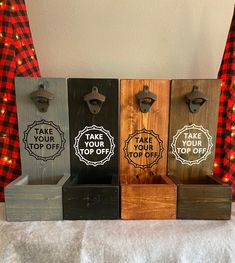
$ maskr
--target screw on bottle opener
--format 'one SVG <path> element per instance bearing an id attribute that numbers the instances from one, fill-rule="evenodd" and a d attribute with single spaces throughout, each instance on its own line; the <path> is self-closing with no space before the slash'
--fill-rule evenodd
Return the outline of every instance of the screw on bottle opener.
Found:
<path id="1" fill-rule="evenodd" d="M 33 92 L 30 94 L 30 98 L 32 99 L 35 104 L 37 108 L 40 112 L 47 112 L 49 106 L 50 100 L 54 99 L 54 94 L 53 94 L 45 89 L 44 84 L 40 84 L 38 90 Z"/>
<path id="2" fill-rule="evenodd" d="M 105 101 L 106 97 L 103 94 L 99 93 L 98 88 L 94 86 L 93 88 L 92 86 L 92 91 L 84 96 L 84 100 L 87 104 L 91 113 L 94 114 L 98 114 L 100 112 L 102 105 Z"/>
<path id="3" fill-rule="evenodd" d="M 149 87 L 146 85 L 144 85 L 143 90 L 136 95 L 137 101 L 139 105 L 141 112 L 146 113 L 147 113 L 154 102 L 156 101 L 157 97 L 155 94 L 149 91 Z"/>
<path id="4" fill-rule="evenodd" d="M 199 87 L 194 85 L 192 91 L 185 96 L 186 100 L 186 102 L 188 105 L 190 112 L 195 113 L 197 113 L 202 105 L 207 101 L 208 101 L 208 99 L 205 94 L 202 93 L 199 89 Z"/>

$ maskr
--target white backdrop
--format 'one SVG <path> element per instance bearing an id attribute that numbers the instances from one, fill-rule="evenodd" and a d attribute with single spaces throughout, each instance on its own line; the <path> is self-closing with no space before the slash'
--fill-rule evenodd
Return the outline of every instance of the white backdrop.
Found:
<path id="1" fill-rule="evenodd" d="M 234 7 L 234 0 L 66 0 L 26 0 L 30 23 L 41 71 L 43 76 L 100 77 L 137 78 L 216 78 L 221 61 Z"/>

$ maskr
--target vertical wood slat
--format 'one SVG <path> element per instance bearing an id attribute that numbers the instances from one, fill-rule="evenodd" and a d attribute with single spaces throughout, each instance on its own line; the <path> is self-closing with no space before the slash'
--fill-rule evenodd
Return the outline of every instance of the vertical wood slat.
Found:
<path id="1" fill-rule="evenodd" d="M 121 80 L 121 84 L 120 105 L 121 109 L 120 114 L 120 170 L 121 192 L 121 215 L 122 219 L 171 219 L 176 218 L 176 185 L 170 179 L 166 177 L 167 160 L 168 140 L 169 103 L 170 91 L 170 81 L 166 80 Z M 137 168 L 126 159 L 124 151 L 125 143 L 129 136 L 138 130 L 144 130 L 142 129 L 150 130 L 159 135 L 163 143 L 164 150 L 162 154 L 162 158 L 155 164 L 151 167 L 143 169 Z M 137 102 L 136 95 L 143 90 L 144 85 L 148 85 L 150 92 L 157 94 L 157 99 L 152 105 L 148 113 L 142 113 Z M 138 160 L 141 165 L 145 165 L 149 163 L 149 159 L 142 156 Z M 141 151 L 145 154 L 145 150 Z"/>

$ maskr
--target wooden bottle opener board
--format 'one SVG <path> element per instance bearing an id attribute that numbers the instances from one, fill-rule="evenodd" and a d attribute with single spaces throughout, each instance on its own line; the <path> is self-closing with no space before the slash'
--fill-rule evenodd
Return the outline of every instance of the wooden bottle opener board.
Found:
<path id="1" fill-rule="evenodd" d="M 169 145 L 168 175 L 178 184 L 178 194 L 177 217 L 181 219 L 229 219 L 231 214 L 231 187 L 220 182 L 213 177 L 214 160 L 216 137 L 218 112 L 220 92 L 220 80 L 173 80 L 171 84 L 171 99 L 170 122 Z M 199 101 L 199 97 L 206 97 L 206 101 L 198 108 L 198 112 L 194 113 L 190 111 L 189 105 L 186 101 L 186 96 L 190 94 L 196 99 L 194 104 L 190 104 L 193 108 Z M 197 98 L 197 89 L 201 92 Z M 193 93 L 193 86 L 197 87 Z"/>
<path id="2" fill-rule="evenodd" d="M 120 142 L 120 169 L 121 191 L 121 217 L 124 219 L 137 219 L 176 218 L 176 186 L 170 179 L 166 177 L 167 163 L 168 133 L 169 109 L 170 81 L 166 80 L 121 80 Z M 139 93 L 143 91 L 144 86 L 148 86 L 150 92 L 154 93 L 157 97 L 155 102 L 153 103 L 148 112 L 141 112 L 140 106 L 136 97 Z"/>
<path id="3" fill-rule="evenodd" d="M 119 218 L 119 194 L 118 171 L 118 140 L 119 118 L 119 101 L 118 80 L 114 79 L 68 79 L 69 108 L 71 150 L 70 148 L 71 161 L 71 172 L 72 180 L 67 182 L 63 188 L 64 198 L 64 219 L 112 219 Z"/>
<path id="4" fill-rule="evenodd" d="M 70 170 L 69 147 L 69 133 L 67 87 L 66 79 L 56 78 L 15 78 L 15 84 L 19 133 L 22 174 L 20 177 L 8 185 L 5 190 L 5 198 L 6 216 L 8 221 L 50 220 L 60 220 L 63 218 L 62 209 L 62 186 L 69 177 Z M 37 101 L 44 100 L 40 96 L 46 92 L 55 98 L 50 98 L 48 108 L 46 112 L 40 112 L 31 97 L 33 92 L 37 92 L 43 86 L 43 93 L 37 93 Z"/>

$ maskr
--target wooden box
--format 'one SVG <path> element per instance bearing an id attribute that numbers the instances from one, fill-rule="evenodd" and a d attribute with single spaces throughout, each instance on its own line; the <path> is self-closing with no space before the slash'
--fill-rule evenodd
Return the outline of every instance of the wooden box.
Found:
<path id="1" fill-rule="evenodd" d="M 174 181 L 177 185 L 178 198 L 177 209 L 177 218 L 182 219 L 230 219 L 231 213 L 231 186 L 224 184 L 217 179 L 213 177 L 214 158 L 216 138 L 218 112 L 220 92 L 220 80 L 173 80 L 171 84 L 170 130 L 169 137 L 169 147 L 168 174 Z"/>
<path id="2" fill-rule="evenodd" d="M 119 218 L 119 192 L 118 169 L 118 151 L 119 101 L 118 80 L 114 79 L 68 79 L 68 86 L 69 108 L 70 134 L 70 138 L 71 148 L 70 152 L 71 162 L 71 180 L 68 180 L 63 187 L 63 205 L 64 219 L 115 219 Z"/>
<path id="3" fill-rule="evenodd" d="M 171 219 L 176 218 L 176 185 L 166 176 L 167 168 L 168 129 L 169 113 L 170 81 L 166 80 L 121 80 L 121 100 L 120 123 L 120 169 L 121 191 L 121 219 Z"/>
<path id="4" fill-rule="evenodd" d="M 69 177 L 70 170 L 69 149 L 69 127 L 68 118 L 67 87 L 66 80 L 57 78 L 15 78 L 15 84 L 18 119 L 22 175 L 5 188 L 5 199 L 6 217 L 8 221 L 55 220 L 63 220 L 62 199 L 62 186 Z"/>

